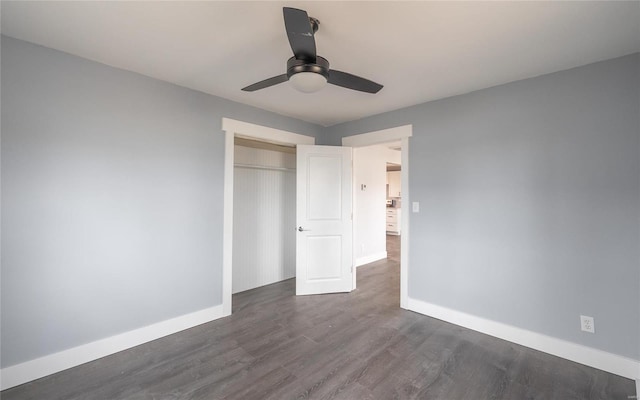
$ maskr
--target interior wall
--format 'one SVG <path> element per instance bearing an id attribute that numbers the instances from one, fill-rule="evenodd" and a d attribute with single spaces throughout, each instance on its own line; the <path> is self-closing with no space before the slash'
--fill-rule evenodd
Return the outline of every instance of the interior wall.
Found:
<path id="1" fill-rule="evenodd" d="M 411 201 L 420 201 L 420 214 L 411 213 L 410 297 L 640 360 L 640 312 L 640 247 L 640 183 L 639 54 L 633 55 L 402 109 L 327 129 L 3 36 L 1 50 L 2 119 L 1 168 L 2 191 L 1 285 L 2 367 L 11 365 L 221 303 L 222 202 L 224 139 L 219 126 L 222 116 L 317 137 L 317 144 L 340 144 L 341 136 L 412 124 L 410 177 Z M 578 314 L 595 316 L 596 335 L 579 332 Z"/>
<path id="2" fill-rule="evenodd" d="M 401 151 L 394 150 L 390 149 L 389 148 L 386 157 L 386 162 L 398 165 L 402 165 L 401 155 L 402 155 Z"/>
<path id="3" fill-rule="evenodd" d="M 356 267 L 383 258 L 387 257 L 386 248 L 386 164 L 390 150 L 383 145 L 353 148 L 353 163 L 355 187 L 354 192 L 354 236 Z M 367 185 L 364 189 L 362 185 Z"/>
<path id="4" fill-rule="evenodd" d="M 224 136 L 221 130 L 222 116 L 316 137 L 324 128 L 118 69 L 33 44 L 2 36 L 1 49 L 2 122 L 1 155 L 2 208 L 1 269 L 1 364 L 2 368 L 221 304 L 222 270 Z"/>
<path id="5" fill-rule="evenodd" d="M 410 198 L 402 201 L 420 202 L 420 213 L 410 213 L 409 294 L 411 298 L 635 359 L 640 359 L 640 245 L 640 90 L 640 54 L 635 54 L 390 112 L 328 128 L 332 143 L 340 143 L 342 136 L 413 124 L 413 136 L 410 140 Z M 594 316 L 596 335 L 580 331 L 579 315 Z"/>
<path id="6" fill-rule="evenodd" d="M 296 245 L 296 154 L 241 146 L 236 145 L 234 155 L 234 185 L 233 258 L 232 293 L 236 293 L 295 277 Z"/>

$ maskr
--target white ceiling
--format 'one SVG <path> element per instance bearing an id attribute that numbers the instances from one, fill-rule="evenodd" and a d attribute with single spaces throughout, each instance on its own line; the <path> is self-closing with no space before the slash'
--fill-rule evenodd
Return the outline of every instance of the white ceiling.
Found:
<path id="1" fill-rule="evenodd" d="M 640 2 L 269 2 L 20 2 L 2 1 L 1 30 L 4 34 L 232 100 L 326 126 L 412 105 L 628 54 L 640 51 Z M 322 22 L 316 37 L 318 53 L 330 60 L 331 66 L 386 85 L 377 95 L 365 94 L 329 85 L 317 94 L 298 93 L 287 83 L 252 93 L 241 92 L 243 86 L 285 72 L 285 61 L 292 55 L 284 29 L 282 6 L 300 7 Z"/>

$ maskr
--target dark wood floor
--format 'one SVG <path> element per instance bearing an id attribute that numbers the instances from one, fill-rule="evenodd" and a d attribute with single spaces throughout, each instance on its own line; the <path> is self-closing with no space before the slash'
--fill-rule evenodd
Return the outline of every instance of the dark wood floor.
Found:
<path id="1" fill-rule="evenodd" d="M 234 295 L 232 316 L 193 328 L 3 392 L 2 400 L 25 399 L 327 399 L 624 399 L 636 394 L 634 382 L 399 308 L 399 237 L 389 237 L 389 259 L 358 268 L 358 289 L 350 294 L 295 297 L 295 280 L 290 280 Z"/>

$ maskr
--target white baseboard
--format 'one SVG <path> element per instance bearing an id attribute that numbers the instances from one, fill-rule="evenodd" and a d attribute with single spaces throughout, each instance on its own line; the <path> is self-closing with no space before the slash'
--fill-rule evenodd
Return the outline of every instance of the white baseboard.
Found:
<path id="1" fill-rule="evenodd" d="M 607 352 L 520 328 L 457 311 L 415 299 L 408 298 L 408 309 L 432 317 L 524 346 L 595 368 L 627 378 L 636 380 L 636 387 L 640 376 L 640 361 Z"/>
<path id="2" fill-rule="evenodd" d="M 223 317 L 223 308 L 221 304 L 213 307 L 174 318 L 86 344 L 19 364 L 4 368 L 0 372 L 0 390 L 4 390 L 84 363 L 95 360 L 162 337 Z"/>
<path id="3" fill-rule="evenodd" d="M 373 262 L 383 259 L 387 258 L 387 252 L 385 251 L 383 252 L 375 253 L 367 256 L 361 257 L 356 259 L 355 264 L 356 268 L 357 267 Z"/>

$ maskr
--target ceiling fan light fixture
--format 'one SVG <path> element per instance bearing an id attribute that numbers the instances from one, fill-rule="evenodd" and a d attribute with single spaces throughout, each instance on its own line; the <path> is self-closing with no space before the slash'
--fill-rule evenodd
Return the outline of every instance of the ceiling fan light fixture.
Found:
<path id="1" fill-rule="evenodd" d="M 336 70 L 330 70 L 329 60 L 317 55 L 314 35 L 318 29 L 319 23 L 317 19 L 308 16 L 307 11 L 283 6 L 283 13 L 286 33 L 294 55 L 287 62 L 286 74 L 275 76 L 250 85 L 241 90 L 251 92 L 273 86 L 289 80 L 294 88 L 305 93 L 315 92 L 323 88 L 327 83 L 345 88 L 367 93 L 377 93 L 383 86 L 374 82 L 352 74 Z"/>
<path id="2" fill-rule="evenodd" d="M 324 75 L 314 72 L 300 72 L 292 75 L 289 80 L 294 88 L 299 91 L 305 93 L 311 93 L 316 92 L 322 89 L 327 83 L 327 79 Z"/>

